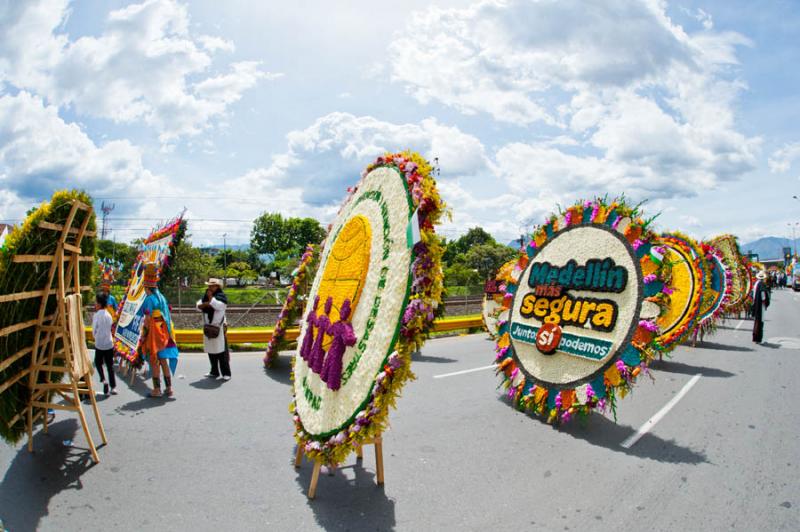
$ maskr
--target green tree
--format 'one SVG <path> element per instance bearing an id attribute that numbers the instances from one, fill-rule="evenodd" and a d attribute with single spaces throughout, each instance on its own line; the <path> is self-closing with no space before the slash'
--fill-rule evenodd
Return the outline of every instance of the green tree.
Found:
<path id="1" fill-rule="evenodd" d="M 213 258 L 202 253 L 200 249 L 193 247 L 190 242 L 184 240 L 179 243 L 175 251 L 174 260 L 171 267 L 170 278 L 177 280 L 186 280 L 190 286 L 198 284 L 205 281 L 211 275 L 215 265 Z"/>
<path id="2" fill-rule="evenodd" d="M 482 280 L 480 274 L 475 270 L 468 267 L 463 262 L 458 262 L 448 267 L 444 271 L 444 280 L 446 286 L 472 286 L 479 285 Z"/>
<path id="3" fill-rule="evenodd" d="M 258 274 L 250 266 L 247 262 L 241 261 L 235 262 L 228 265 L 227 270 L 227 276 L 230 278 L 234 278 L 237 280 L 237 284 L 240 285 L 245 281 L 252 281 L 258 278 Z"/>
<path id="4" fill-rule="evenodd" d="M 472 247 L 487 244 L 498 244 L 493 237 L 481 227 L 476 227 L 468 229 L 467 233 L 457 239 L 446 244 L 446 248 L 443 257 L 445 264 L 450 265 L 454 263 L 459 255 L 465 255 Z"/>
<path id="5" fill-rule="evenodd" d="M 317 244 L 321 242 L 326 233 L 318 221 L 311 218 L 289 218 L 285 219 L 278 213 L 264 213 L 255 219 L 253 228 L 251 232 L 251 248 L 257 253 L 266 253 L 274 255 L 279 253 L 293 250 L 299 253 L 308 243 Z"/>
<path id="6" fill-rule="evenodd" d="M 261 253 L 275 254 L 289 247 L 289 237 L 288 233 L 285 229 L 285 223 L 281 214 L 277 213 L 265 213 L 255 219 L 253 227 L 251 231 L 251 247 Z"/>
<path id="7" fill-rule="evenodd" d="M 482 279 L 488 279 L 493 276 L 502 265 L 509 260 L 517 255 L 517 251 L 505 245 L 494 243 L 487 243 L 474 246 L 464 255 L 464 263 L 467 267 L 478 271 Z"/>
<path id="8" fill-rule="evenodd" d="M 285 229 L 288 233 L 291 247 L 301 252 L 307 244 L 318 244 L 325 238 L 326 234 L 325 230 L 318 221 L 312 218 L 290 218 L 285 221 Z"/>
<path id="9" fill-rule="evenodd" d="M 110 240 L 98 240 L 96 254 L 99 259 L 114 260 L 122 263 L 122 267 L 121 271 L 126 273 L 130 271 L 138 255 L 138 248 L 129 244 L 121 243 L 117 243 Z"/>

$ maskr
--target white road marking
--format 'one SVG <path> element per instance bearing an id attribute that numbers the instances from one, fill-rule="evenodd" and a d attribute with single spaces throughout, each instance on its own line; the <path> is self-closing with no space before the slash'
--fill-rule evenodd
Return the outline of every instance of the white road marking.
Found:
<path id="1" fill-rule="evenodd" d="M 439 378 L 443 378 L 465 374 L 484 370 L 489 369 L 497 367 L 493 364 L 491 365 L 475 368 L 460 371 L 438 375 L 434 375 L 433 378 L 437 379 Z"/>
<path id="2" fill-rule="evenodd" d="M 740 320 L 738 324 L 736 325 L 735 329 L 739 329 L 745 322 L 745 320 Z"/>
<path id="3" fill-rule="evenodd" d="M 700 378 L 702 374 L 695 374 L 670 401 L 640 427 L 637 432 L 632 435 L 620 444 L 624 448 L 630 448 L 643 436 L 655 426 L 680 400 L 697 382 Z"/>

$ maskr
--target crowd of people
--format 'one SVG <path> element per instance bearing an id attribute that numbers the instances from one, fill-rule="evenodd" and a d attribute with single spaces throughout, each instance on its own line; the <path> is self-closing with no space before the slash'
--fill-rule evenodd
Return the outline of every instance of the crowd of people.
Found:
<path id="1" fill-rule="evenodd" d="M 158 287 L 158 271 L 155 264 L 146 264 L 142 283 L 146 293 L 141 309 L 145 317 L 142 338 L 142 355 L 150 366 L 152 377 L 152 390 L 147 395 L 152 398 L 175 397 L 172 383 L 177 367 L 179 352 L 175 337 L 169 303 Z M 206 291 L 195 307 L 203 314 L 203 344 L 210 361 L 210 370 L 204 376 L 213 379 L 221 378 L 225 381 L 231 380 L 230 355 L 227 340 L 226 310 L 228 302 L 220 279 L 211 278 L 205 283 Z M 95 341 L 95 365 L 105 395 L 117 394 L 114 370 L 113 328 L 114 317 L 118 309 L 116 300 L 110 293 L 110 283 L 102 281 L 96 292 L 95 311 L 92 321 L 92 330 Z M 162 375 L 164 388 L 162 391 Z"/>

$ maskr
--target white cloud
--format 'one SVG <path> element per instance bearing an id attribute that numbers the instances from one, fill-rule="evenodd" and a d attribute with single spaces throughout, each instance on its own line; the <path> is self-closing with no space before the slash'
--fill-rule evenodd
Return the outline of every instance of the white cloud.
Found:
<path id="1" fill-rule="evenodd" d="M 31 204 L 45 199 L 55 190 L 66 188 L 82 188 L 97 196 L 129 195 L 134 198 L 151 196 L 155 193 L 168 194 L 178 192 L 162 177 L 154 174 L 143 167 L 141 151 L 127 141 L 111 141 L 98 146 L 75 124 L 68 124 L 59 117 L 56 107 L 44 103 L 41 98 L 23 91 L 15 96 L 0 96 L 0 188 L 4 193 L 4 199 L 0 200 L 0 218 L 20 218 Z M 134 203 L 126 204 L 127 210 L 146 205 L 144 200 L 140 204 Z M 9 197 L 20 198 L 16 204 L 7 201 Z"/>
<path id="2" fill-rule="evenodd" d="M 84 36 L 71 41 L 60 29 L 69 12 L 66 0 L 40 0 L 36 2 L 5 3 L 0 9 L 0 79 L 16 87 L 35 92 L 57 105 L 73 107 L 79 114 L 105 118 L 121 123 L 143 122 L 156 129 L 162 142 L 170 142 L 182 136 L 198 134 L 225 117 L 229 106 L 260 80 L 275 77 L 262 71 L 259 63 L 247 61 L 231 64 L 228 73 L 209 75 L 215 51 L 231 52 L 235 48 L 232 42 L 206 35 L 192 35 L 187 7 L 172 0 L 149 0 L 114 11 L 108 15 L 103 32 L 98 36 Z"/>
<path id="3" fill-rule="evenodd" d="M 270 167 L 252 171 L 246 176 L 246 181 L 265 190 L 288 185 L 299 188 L 302 201 L 311 205 L 319 206 L 339 202 L 347 188 L 357 182 L 362 169 L 384 152 L 411 149 L 430 159 L 437 157 L 444 176 L 471 175 L 488 168 L 489 164 L 482 144 L 478 139 L 455 128 L 443 125 L 433 118 L 424 119 L 418 124 L 394 124 L 369 117 L 337 112 L 322 116 L 307 128 L 290 132 L 287 136 L 289 150 L 274 157 Z"/>
<path id="4" fill-rule="evenodd" d="M 783 173 L 788 171 L 791 167 L 794 161 L 800 158 L 800 142 L 798 142 L 785 144 L 782 148 L 774 151 L 767 161 L 771 172 L 774 173 Z"/>
<path id="5" fill-rule="evenodd" d="M 393 81 L 401 83 L 421 102 L 438 101 L 468 114 L 487 113 L 497 121 L 526 126 L 539 122 L 552 126 L 534 142 L 520 140 L 499 148 L 495 157 L 499 175 L 515 193 L 526 195 L 530 201 L 519 203 L 520 209 L 534 216 L 553 210 L 554 200 L 563 204 L 591 194 L 627 194 L 641 199 L 688 197 L 754 170 L 760 153 L 761 139 L 746 137 L 737 131 L 734 111 L 737 97 L 745 87 L 735 76 L 736 48 L 750 42 L 739 34 L 712 31 L 710 15 L 698 12 L 704 31 L 690 35 L 666 15 L 663 1 L 613 0 L 588 4 L 580 0 L 551 1 L 488 0 L 464 9 L 431 8 L 413 15 L 408 31 L 397 34 L 389 49 Z"/>

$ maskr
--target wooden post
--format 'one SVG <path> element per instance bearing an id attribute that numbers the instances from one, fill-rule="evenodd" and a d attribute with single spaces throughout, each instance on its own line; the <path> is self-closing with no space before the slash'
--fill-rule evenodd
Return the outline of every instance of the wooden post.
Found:
<path id="1" fill-rule="evenodd" d="M 321 462 L 314 460 L 314 466 L 311 481 L 308 493 L 308 498 L 313 500 L 315 497 L 317 485 L 319 478 L 320 471 L 321 467 Z"/>
<path id="2" fill-rule="evenodd" d="M 303 455 L 303 447 L 300 445 L 298 445 L 294 465 L 295 468 L 299 468 L 301 466 Z"/>
<path id="3" fill-rule="evenodd" d="M 383 435 L 379 434 L 375 437 L 374 441 L 376 460 L 376 467 L 377 485 L 384 485 L 384 471 L 382 449 L 382 436 Z"/>

